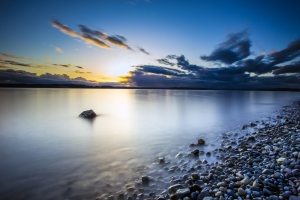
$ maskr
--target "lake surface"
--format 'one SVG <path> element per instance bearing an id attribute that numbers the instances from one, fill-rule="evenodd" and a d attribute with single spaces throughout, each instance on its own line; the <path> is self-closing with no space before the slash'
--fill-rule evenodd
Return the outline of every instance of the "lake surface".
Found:
<path id="1" fill-rule="evenodd" d="M 130 183 L 143 174 L 142 168 L 151 168 L 151 164 L 159 157 L 165 157 L 171 159 L 181 150 L 201 137 L 209 143 L 216 143 L 216 139 L 221 134 L 233 130 L 240 130 L 243 124 L 273 116 L 282 106 L 289 105 L 294 101 L 300 100 L 300 93 L 294 92 L 236 91 L 206 91 L 184 90 L 153 90 L 109 89 L 21 89 L 1 88 L 0 93 L 0 108 L 1 112 L 0 125 L 0 199 L 64 199 L 70 188 L 74 193 L 74 199 L 93 199 L 103 193 L 101 186 L 108 184 L 112 186 L 111 192 L 124 188 L 125 184 Z M 95 119 L 89 120 L 77 117 L 81 112 L 92 108 L 98 115 Z"/>

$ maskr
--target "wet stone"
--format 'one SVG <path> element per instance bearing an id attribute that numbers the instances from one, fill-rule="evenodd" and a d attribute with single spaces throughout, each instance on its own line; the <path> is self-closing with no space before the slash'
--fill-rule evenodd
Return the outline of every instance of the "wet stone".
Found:
<path id="1" fill-rule="evenodd" d="M 189 195 L 190 193 L 190 192 L 189 188 L 186 188 L 182 189 L 178 189 L 176 192 L 178 200 L 179 199 L 181 199 Z"/>
<path id="2" fill-rule="evenodd" d="M 289 200 L 300 200 L 300 196 L 295 196 L 291 195 L 290 197 L 289 195 Z"/>
<path id="3" fill-rule="evenodd" d="M 195 180 L 199 180 L 200 178 L 201 177 L 197 174 L 193 173 L 192 175 L 191 173 L 191 177 Z"/>
<path id="4" fill-rule="evenodd" d="M 205 141 L 204 140 L 200 138 L 199 140 L 198 138 L 198 145 L 204 145 L 205 143 Z"/>
<path id="5" fill-rule="evenodd" d="M 142 184 L 144 185 L 148 185 L 149 183 L 149 177 L 147 176 L 143 176 L 142 179 Z"/>
<path id="6" fill-rule="evenodd" d="M 208 191 L 203 191 L 198 195 L 197 200 L 202 200 L 206 197 L 210 197 L 210 195 Z"/>
<path id="7" fill-rule="evenodd" d="M 220 191 L 216 192 L 215 195 L 216 197 L 220 197 L 223 193 Z"/>
<path id="8" fill-rule="evenodd" d="M 158 163 L 160 164 L 164 164 L 165 162 L 164 158 L 158 158 Z"/>
<path id="9" fill-rule="evenodd" d="M 107 200 L 115 200 L 113 195 L 112 195 L 108 197 Z"/>
<path id="10" fill-rule="evenodd" d="M 189 187 L 189 188 L 191 192 L 197 192 L 195 191 L 201 192 L 202 190 L 202 189 L 199 185 L 195 184 Z"/>
<path id="11" fill-rule="evenodd" d="M 263 191 L 264 194 L 268 196 L 272 195 L 272 192 L 266 188 L 264 188 Z"/>
<path id="12" fill-rule="evenodd" d="M 272 174 L 273 172 L 273 170 L 269 169 L 264 169 L 262 172 L 262 174 Z"/>
<path id="13" fill-rule="evenodd" d="M 168 189 L 168 193 L 171 194 L 175 193 L 178 189 L 183 189 L 184 188 L 183 185 L 179 184 L 177 184 L 170 186 Z"/>
<path id="14" fill-rule="evenodd" d="M 258 197 L 262 194 L 261 193 L 257 191 L 254 191 L 252 192 L 253 196 Z"/>
<path id="15" fill-rule="evenodd" d="M 238 190 L 238 194 L 242 196 L 246 195 L 247 194 L 245 190 L 243 188 L 239 188 Z"/>
<path id="16" fill-rule="evenodd" d="M 217 187 L 224 187 L 226 185 L 225 182 L 219 182 L 218 184 L 217 182 Z"/>

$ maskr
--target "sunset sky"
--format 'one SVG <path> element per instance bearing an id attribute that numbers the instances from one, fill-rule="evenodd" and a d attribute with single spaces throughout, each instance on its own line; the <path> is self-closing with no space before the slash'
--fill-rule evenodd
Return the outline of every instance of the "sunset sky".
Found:
<path id="1" fill-rule="evenodd" d="M 300 88 L 300 0 L 281 1 L 277 0 L 120 0 L 65 0 L 61 1 L 49 0 L 5 0 L 0 2 L 0 83 L 48 84 L 59 83 L 66 83 L 92 85 L 115 85 L 149 87 L 194 87 L 225 88 L 278 88 L 283 87 Z"/>

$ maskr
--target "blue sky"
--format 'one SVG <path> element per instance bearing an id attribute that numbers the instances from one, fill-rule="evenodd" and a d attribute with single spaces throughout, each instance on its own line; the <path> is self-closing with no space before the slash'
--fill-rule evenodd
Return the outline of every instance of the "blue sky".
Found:
<path id="1" fill-rule="evenodd" d="M 264 87 L 268 88 L 279 87 L 300 88 L 300 82 L 299 74 L 300 70 L 299 54 L 300 50 L 300 27 L 298 23 L 300 16 L 298 9 L 300 5 L 300 1 L 250 0 L 239 1 L 235 0 L 146 0 L 130 0 L 64 1 L 0 1 L 0 21 L 1 27 L 0 36 L 0 82 L 5 83 L 70 83 L 96 85 L 110 84 L 115 85 L 169 87 L 198 87 L 229 88 L 234 87 L 247 88 Z M 168 61 L 171 65 L 162 61 Z"/>

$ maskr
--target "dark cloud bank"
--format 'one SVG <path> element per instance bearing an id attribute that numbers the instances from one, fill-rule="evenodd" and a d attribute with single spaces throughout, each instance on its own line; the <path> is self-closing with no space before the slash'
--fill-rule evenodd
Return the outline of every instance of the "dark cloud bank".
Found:
<path id="1" fill-rule="evenodd" d="M 119 84 L 141 87 L 187 87 L 198 88 L 221 89 L 260 89 L 289 88 L 300 89 L 300 38 L 288 44 L 286 48 L 268 55 L 264 54 L 253 56 L 250 50 L 251 46 L 251 42 L 246 31 L 228 35 L 227 41 L 218 45 L 210 55 L 201 55 L 200 59 L 207 62 L 212 62 L 216 67 L 205 67 L 189 63 L 184 55 L 169 55 L 161 59 L 157 59 L 157 62 L 165 66 L 145 65 L 134 66 L 132 71 L 130 71 L 128 76 L 122 77 L 124 81 Z M 73 84 L 96 85 L 101 84 L 94 81 L 90 81 L 80 77 L 73 79 L 66 75 L 49 74 L 49 73 L 38 76 L 33 73 L 8 69 L 4 66 L 0 74 L 0 82 L 4 83 L 6 82 L 35 84 Z M 92 38 L 93 35 L 97 35 L 109 43 L 131 50 L 129 46 L 125 44 L 126 38 L 118 35 L 114 36 L 109 36 L 103 33 L 92 30 L 82 25 L 81 28 L 82 34 L 79 34 L 68 28 L 60 24 L 54 24 L 64 32 L 74 37 Z M 30 67 L 28 64 L 11 61 L 1 60 L 2 64 L 19 65 L 19 66 Z M 53 64 L 64 67 L 70 67 L 70 65 Z M 85 73 L 77 70 L 76 73 Z M 74 67 L 82 69 L 79 65 Z M 146 51 L 139 47 L 141 51 Z"/>
<path id="2" fill-rule="evenodd" d="M 200 58 L 204 61 L 211 62 L 219 66 L 211 68 L 190 64 L 184 55 L 169 55 L 164 58 L 156 60 L 167 67 L 147 65 L 134 66 L 134 70 L 131 71 L 129 76 L 125 77 L 126 81 L 135 86 L 146 87 L 192 87 L 218 89 L 252 89 L 291 88 L 300 89 L 300 63 L 299 59 L 300 53 L 300 39 L 293 41 L 284 49 L 280 51 L 272 53 L 268 55 L 262 54 L 252 58 L 247 58 L 252 55 L 250 50 L 251 44 L 247 31 L 237 33 L 228 35 L 227 41 L 217 46 L 213 52 L 209 55 L 201 55 Z"/>

